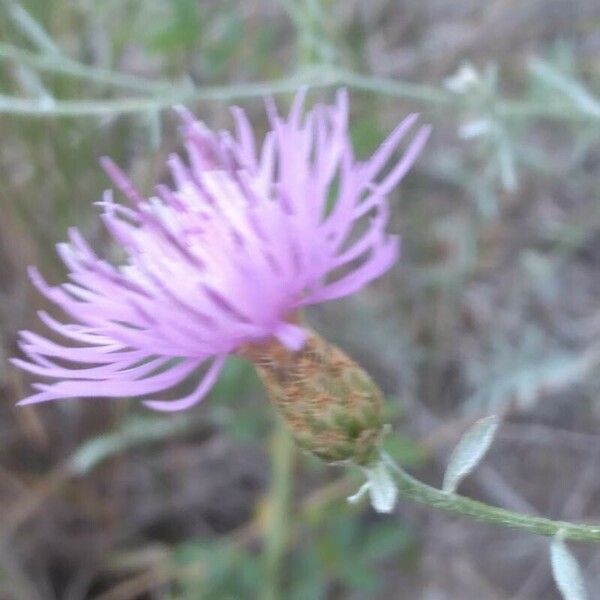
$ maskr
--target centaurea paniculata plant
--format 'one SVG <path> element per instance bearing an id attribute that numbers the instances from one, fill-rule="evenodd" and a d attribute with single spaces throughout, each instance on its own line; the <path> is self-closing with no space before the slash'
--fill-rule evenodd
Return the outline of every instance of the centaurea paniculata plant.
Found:
<path id="1" fill-rule="evenodd" d="M 392 512 L 398 493 L 415 501 L 480 520 L 555 538 L 551 549 L 553 572 L 561 590 L 581 579 L 563 540 L 600 541 L 600 528 L 516 513 L 456 494 L 460 482 L 477 466 L 489 447 L 501 420 L 494 416 L 481 420 L 468 431 L 451 455 L 442 490 L 418 481 L 394 463 L 381 447 L 383 395 L 360 365 L 303 323 L 303 308 L 353 294 L 393 267 L 399 254 L 399 239 L 388 233 L 389 195 L 411 167 L 430 135 L 429 125 L 419 127 L 398 161 L 393 156 L 418 119 L 415 114 L 406 117 L 366 162 L 355 159 L 348 131 L 348 99 L 345 91 L 339 91 L 334 106 L 318 105 L 304 115 L 304 92 L 297 94 L 287 118 L 279 116 L 272 101 L 267 103 L 271 128 L 260 145 L 243 110 L 234 107 L 235 133 L 211 131 L 184 108 L 178 108 L 187 157 L 172 156 L 168 163 L 175 187 L 159 184 L 154 197 L 144 198 L 110 158 L 101 160 L 105 170 L 129 204 L 116 203 L 108 190 L 100 203 L 104 224 L 127 260 L 118 267 L 97 256 L 75 228 L 70 231 L 70 241 L 57 247 L 69 273 L 70 282 L 50 287 L 35 268 L 29 273 L 39 291 L 68 315 L 66 324 L 41 311 L 43 323 L 67 341 L 62 344 L 29 331 L 22 332 L 20 345 L 27 359 L 12 359 L 18 367 L 54 382 L 33 384 L 36 392 L 19 403 L 25 405 L 72 397 L 138 397 L 148 407 L 162 412 L 189 409 L 207 395 L 229 356 L 238 355 L 254 363 L 271 399 L 299 446 L 329 463 L 352 463 L 362 468 L 367 481 L 349 500 L 355 502 L 368 493 L 373 507 L 380 512 Z M 167 399 L 168 390 L 193 380 L 192 392 L 173 400 Z M 278 549 L 270 565 L 276 570 Z"/>

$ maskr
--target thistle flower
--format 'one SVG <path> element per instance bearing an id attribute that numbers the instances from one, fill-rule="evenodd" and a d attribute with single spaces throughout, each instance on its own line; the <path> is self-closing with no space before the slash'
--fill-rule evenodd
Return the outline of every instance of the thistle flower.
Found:
<path id="1" fill-rule="evenodd" d="M 320 373 L 293 366 L 294 356 L 318 356 L 322 366 L 332 367 L 332 356 L 320 338 L 301 325 L 297 316 L 304 307 L 353 294 L 390 268 L 398 256 L 398 238 L 385 233 L 389 212 L 387 196 L 408 171 L 428 137 L 429 126 L 420 127 L 399 163 L 389 164 L 398 145 L 417 120 L 417 115 L 407 116 L 366 163 L 355 160 L 349 139 L 347 94 L 341 90 L 334 106 L 317 105 L 303 117 L 304 93 L 297 94 L 287 119 L 280 117 L 271 102 L 266 103 L 271 127 L 259 148 L 250 124 L 242 109 L 232 108 L 236 134 L 211 131 L 184 108 L 178 108 L 188 162 L 175 154 L 167 161 L 175 186 L 157 185 L 155 197 L 143 198 L 119 168 L 106 157 L 101 163 L 118 190 L 128 199 L 128 205 L 114 203 L 112 191 L 107 191 L 100 203 L 104 225 L 127 259 L 118 267 L 97 256 L 75 228 L 69 231 L 69 243 L 58 244 L 58 251 L 69 272 L 70 283 L 50 287 L 34 267 L 29 272 L 35 287 L 70 318 L 66 324 L 40 311 L 41 320 L 65 341 L 61 344 L 29 331 L 22 331 L 20 345 L 28 360 L 12 359 L 18 367 L 54 382 L 34 384 L 35 393 L 18 403 L 24 405 L 71 397 L 142 397 L 144 405 L 163 412 L 187 409 L 202 399 L 213 386 L 228 356 L 238 353 L 256 362 L 265 380 L 283 370 L 296 375 L 277 379 L 280 394 L 302 404 L 295 386 L 298 378 L 312 377 L 312 400 L 320 393 L 314 389 Z M 338 391 L 345 394 L 348 382 L 376 389 L 353 362 L 335 348 L 336 364 L 343 370 L 346 383 Z M 194 380 L 192 392 L 176 400 L 151 398 L 187 380 Z M 286 366 L 267 366 L 268 357 L 279 356 Z M 380 405 L 378 391 L 371 404 Z"/>

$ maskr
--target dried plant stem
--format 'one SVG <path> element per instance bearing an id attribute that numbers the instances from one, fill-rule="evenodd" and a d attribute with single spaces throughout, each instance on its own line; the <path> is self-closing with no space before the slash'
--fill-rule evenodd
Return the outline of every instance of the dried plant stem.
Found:
<path id="1" fill-rule="evenodd" d="M 565 539 L 590 542 L 600 542 L 600 526 L 590 526 L 526 515 L 493 506 L 455 494 L 447 493 L 419 481 L 408 474 L 389 458 L 385 457 L 387 463 L 395 473 L 400 495 L 420 503 L 465 516 L 477 521 L 484 522 L 550 537 L 561 531 Z"/>
<path id="2" fill-rule="evenodd" d="M 267 521 L 265 535 L 264 555 L 266 574 L 264 596 L 265 600 L 281 600 L 281 567 L 287 541 L 288 523 L 292 485 L 292 472 L 294 456 L 294 443 L 284 424 L 278 418 L 274 434 L 271 454 L 272 458 L 271 487 L 267 511 Z"/>

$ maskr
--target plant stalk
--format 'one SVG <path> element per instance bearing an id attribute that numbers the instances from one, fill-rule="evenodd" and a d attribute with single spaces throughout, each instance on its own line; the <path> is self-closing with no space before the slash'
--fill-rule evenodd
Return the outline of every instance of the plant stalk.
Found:
<path id="1" fill-rule="evenodd" d="M 286 78 L 241 84 L 198 86 L 174 83 L 167 91 L 162 90 L 163 82 L 154 82 L 84 66 L 72 61 L 63 64 L 26 55 L 22 57 L 19 50 L 1 46 L 0 57 L 16 60 L 23 58 L 25 64 L 35 65 L 38 69 L 59 71 L 86 79 L 96 78 L 100 82 L 140 89 L 148 88 L 149 94 L 136 97 L 80 100 L 69 100 L 55 99 L 51 102 L 0 94 L 0 113 L 34 117 L 58 118 L 115 116 L 121 114 L 135 114 L 166 109 L 176 104 L 191 104 L 203 101 L 231 101 L 294 92 L 300 87 L 323 88 L 346 86 L 353 89 L 413 100 L 460 111 L 464 106 L 464 99 L 442 89 L 393 79 L 361 74 L 329 66 L 316 66 Z M 593 123 L 600 121 L 600 116 L 566 102 L 544 103 L 527 101 L 500 99 L 494 105 L 497 114 L 507 119 L 539 118 L 560 121 L 587 122 Z"/>
<path id="2" fill-rule="evenodd" d="M 528 532 L 544 536 L 552 537 L 561 532 L 565 539 L 576 541 L 595 542 L 600 542 L 600 525 L 590 525 L 578 524 L 522 514 L 486 504 L 457 494 L 447 493 L 426 484 L 414 478 L 402 469 L 388 457 L 384 456 L 386 462 L 395 473 L 400 495 L 425 505 L 466 516 L 474 520 Z"/>
<path id="3" fill-rule="evenodd" d="M 281 419 L 277 418 L 273 439 L 271 455 L 271 485 L 268 502 L 264 547 L 264 556 L 266 576 L 264 600 L 281 600 L 283 596 L 281 586 L 281 576 L 282 566 L 287 540 L 288 529 L 287 524 L 289 516 L 292 490 L 292 474 L 294 458 L 294 444 L 292 439 Z"/>

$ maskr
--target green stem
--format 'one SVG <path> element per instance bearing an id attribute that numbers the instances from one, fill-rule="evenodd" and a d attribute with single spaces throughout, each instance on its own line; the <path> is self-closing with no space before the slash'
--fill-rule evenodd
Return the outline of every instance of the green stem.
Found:
<path id="1" fill-rule="evenodd" d="M 294 454 L 294 442 L 281 420 L 277 419 L 273 440 L 272 449 L 271 486 L 267 516 L 268 520 L 267 524 L 264 551 L 264 556 L 266 573 L 265 590 L 264 600 L 281 600 L 283 596 L 281 589 L 281 567 L 287 540 L 287 527 L 292 489 L 292 473 Z"/>
<path id="2" fill-rule="evenodd" d="M 545 518 L 526 515 L 496 507 L 455 494 L 447 493 L 423 483 L 412 477 L 387 457 L 383 457 L 396 475 L 400 495 L 413 500 L 421 504 L 425 504 L 436 508 L 466 516 L 478 521 L 520 530 L 544 536 L 552 537 L 561 532 L 564 538 L 577 541 L 600 542 L 600 526 L 590 526 L 562 521 L 556 521 Z"/>
<path id="3" fill-rule="evenodd" d="M 169 93 L 131 98 L 118 98 L 102 100 L 55 100 L 51 103 L 29 99 L 0 95 L 0 112 L 31 117 L 93 117 L 133 113 L 141 113 L 169 108 L 177 104 L 204 101 L 228 101 L 261 97 L 277 94 L 295 92 L 300 87 L 329 87 L 336 84 L 336 79 L 324 77 L 318 73 L 312 72 L 305 74 L 277 80 L 218 86 L 190 87 L 174 84 Z"/>
<path id="4" fill-rule="evenodd" d="M 464 98 L 445 90 L 398 80 L 356 73 L 326 66 L 319 66 L 287 78 L 243 84 L 198 87 L 173 83 L 168 91 L 163 91 L 164 82 L 154 82 L 84 66 L 79 63 L 58 63 L 53 59 L 42 59 L 34 66 L 32 57 L 28 56 L 25 62 L 33 66 L 60 71 L 88 79 L 95 77 L 100 81 L 149 91 L 148 95 L 135 98 L 122 98 L 91 100 L 55 100 L 51 103 L 31 99 L 0 95 L 0 112 L 31 117 L 88 117 L 135 113 L 160 110 L 179 103 L 195 103 L 201 101 L 230 101 L 293 92 L 302 86 L 317 88 L 326 88 L 342 86 L 395 97 L 415 100 L 453 110 L 461 110 L 465 105 Z M 586 122 L 600 121 L 600 115 L 583 110 L 572 104 L 559 102 L 546 103 L 506 100 L 498 100 L 494 105 L 495 114 L 511 119 L 518 118 L 542 118 L 563 121 Z M 6 47 L 0 47 L 0 54 L 8 58 Z M 16 59 L 13 48 L 11 58 Z"/>
<path id="5" fill-rule="evenodd" d="M 462 97 L 448 91 L 430 86 L 422 85 L 399 80 L 369 75 L 360 74 L 355 72 L 344 70 L 335 70 L 336 74 L 343 82 L 343 84 L 356 89 L 392 96 L 399 97 L 440 105 L 455 107 L 463 105 L 464 101 Z"/>
<path id="6" fill-rule="evenodd" d="M 361 74 L 348 71 L 337 71 L 337 75 L 344 85 L 354 88 L 397 97 L 401 97 L 456 110 L 462 109 L 467 101 L 464 96 L 455 94 L 443 89 L 387 78 Z M 541 118 L 562 121 L 600 121 L 600 114 L 583 110 L 573 104 L 562 102 L 533 102 L 501 99 L 494 102 L 493 108 L 497 115 L 508 119 L 521 118 Z"/>
<path id="7" fill-rule="evenodd" d="M 91 81 L 98 84 L 108 84 L 142 92 L 163 93 L 173 89 L 176 84 L 170 81 L 157 81 L 122 73 L 115 72 L 111 70 L 86 65 L 58 54 L 54 53 L 38 54 L 18 48 L 9 44 L 0 43 L 0 58 L 42 71 L 58 73 L 82 80 Z"/>

